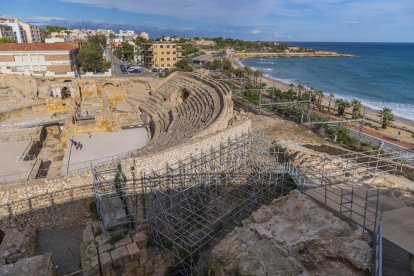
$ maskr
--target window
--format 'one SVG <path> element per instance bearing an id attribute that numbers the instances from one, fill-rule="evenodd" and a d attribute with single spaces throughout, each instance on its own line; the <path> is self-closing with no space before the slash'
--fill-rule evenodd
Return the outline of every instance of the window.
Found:
<path id="1" fill-rule="evenodd" d="M 163 48 L 163 45 L 160 45 L 160 48 Z"/>
<path id="2" fill-rule="evenodd" d="M 167 58 L 167 61 L 170 61 L 170 58 Z"/>
<path id="3" fill-rule="evenodd" d="M 164 67 L 164 64 L 161 64 L 161 67 Z"/>
<path id="4" fill-rule="evenodd" d="M 175 50 L 174 52 L 171 53 L 176 54 Z"/>
<path id="5" fill-rule="evenodd" d="M 172 45 L 172 48 L 176 48 L 176 45 Z"/>
<path id="6" fill-rule="evenodd" d="M 164 55 L 164 52 L 161 52 L 162 55 Z"/>
<path id="7" fill-rule="evenodd" d="M 161 61 L 164 61 L 164 58 L 161 58 Z"/>
<path id="8" fill-rule="evenodd" d="M 176 59 L 177 58 L 173 58 L 174 62 Z"/>
<path id="9" fill-rule="evenodd" d="M 170 53 L 171 52 L 167 52 L 168 56 Z"/>
<path id="10" fill-rule="evenodd" d="M 171 67 L 171 65 L 169 64 L 167 64 L 167 67 Z"/>
<path id="11" fill-rule="evenodd" d="M 166 48 L 170 48 L 170 45 L 166 45 Z"/>

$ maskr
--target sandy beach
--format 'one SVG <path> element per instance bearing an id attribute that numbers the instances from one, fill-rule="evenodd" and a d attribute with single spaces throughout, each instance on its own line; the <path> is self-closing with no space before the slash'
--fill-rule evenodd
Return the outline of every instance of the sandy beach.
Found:
<path id="1" fill-rule="evenodd" d="M 385 136 L 395 140 L 394 142 L 398 144 L 397 136 L 401 141 L 405 141 L 409 143 L 414 143 L 414 139 L 411 134 L 414 133 L 414 121 L 403 118 L 396 116 L 394 116 L 395 121 L 393 121 L 391 126 L 386 129 L 382 129 L 380 121 L 379 112 L 371 108 L 365 106 L 365 111 L 366 123 L 370 123 L 371 127 L 366 125 L 365 127 L 373 130 L 379 134 L 375 136 L 383 137 Z M 264 76 L 263 75 L 262 81 L 268 87 L 273 87 L 280 90 L 285 91 L 292 89 L 296 92 L 298 91 L 298 87 L 296 86 L 291 87 L 290 85 L 274 79 Z M 336 109 L 334 106 L 334 100 L 337 99 L 336 94 L 331 103 L 331 113 L 328 112 L 329 100 L 330 97 L 329 94 L 324 97 L 322 102 L 323 108 L 322 112 L 326 114 L 332 115 L 336 115 Z M 241 67 L 240 64 L 240 60 L 232 58 L 233 67 L 237 68 Z M 347 111 L 347 118 L 351 117 L 350 113 L 352 108 L 348 108 Z M 400 133 L 399 137 L 398 133 Z"/>

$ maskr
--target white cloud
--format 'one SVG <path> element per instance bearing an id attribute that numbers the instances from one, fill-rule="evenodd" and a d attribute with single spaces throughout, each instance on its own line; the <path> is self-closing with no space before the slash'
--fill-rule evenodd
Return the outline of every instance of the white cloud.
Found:
<path id="1" fill-rule="evenodd" d="M 250 31 L 250 33 L 255 34 L 259 34 L 263 32 L 263 30 L 258 29 L 254 29 Z"/>
<path id="2" fill-rule="evenodd" d="M 61 17 L 45 16 L 34 16 L 30 17 L 30 19 L 39 20 L 37 21 L 46 22 L 55 21 L 64 20 L 68 20 L 65 18 Z"/>

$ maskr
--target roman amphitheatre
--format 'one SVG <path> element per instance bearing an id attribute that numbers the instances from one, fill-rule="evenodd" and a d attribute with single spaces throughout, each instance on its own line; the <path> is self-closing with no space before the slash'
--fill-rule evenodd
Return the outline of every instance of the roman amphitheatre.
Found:
<path id="1" fill-rule="evenodd" d="M 410 275 L 413 267 L 414 239 L 414 170 L 411 157 L 390 151 L 379 151 L 375 154 L 351 152 L 315 134 L 305 127 L 250 107 L 236 97 L 225 83 L 209 76 L 208 72 L 200 70 L 195 73 L 174 72 L 165 78 L 103 78 L 61 79 L 0 75 L 0 163 L 0 238 L 0 275 L 286 275 Z"/>

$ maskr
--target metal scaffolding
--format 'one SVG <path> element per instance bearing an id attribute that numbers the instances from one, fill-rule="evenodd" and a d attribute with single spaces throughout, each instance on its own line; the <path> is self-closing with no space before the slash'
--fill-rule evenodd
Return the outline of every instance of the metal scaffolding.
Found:
<path id="1" fill-rule="evenodd" d="M 190 274 L 197 270 L 199 258 L 202 252 L 207 249 L 231 228 L 235 221 L 239 221 L 264 204 L 268 204 L 274 199 L 291 191 L 295 186 L 294 181 L 282 172 L 283 154 L 273 147 L 271 152 L 268 148 L 260 147 L 260 143 L 248 141 L 252 138 L 243 138 L 232 141 L 216 150 L 212 149 L 208 154 L 202 154 L 199 159 L 194 159 L 189 163 L 176 166 L 169 166 L 165 173 L 153 173 L 145 176 L 145 181 L 151 190 L 149 202 L 150 206 L 147 213 L 152 236 L 156 243 L 174 256 L 176 261 L 175 273 L 184 274 Z"/>
<path id="2" fill-rule="evenodd" d="M 289 161 L 286 154 L 277 145 L 267 144 L 261 136 L 244 134 L 238 138 L 221 143 L 218 147 L 172 164 L 166 164 L 164 169 L 143 174 L 133 179 L 126 179 L 120 166 L 114 169 L 101 169 L 93 168 L 93 178 L 98 212 L 107 231 L 121 227 L 130 229 L 148 225 L 151 240 L 175 257 L 175 265 L 172 269 L 172 274 L 188 275 L 202 273 L 203 259 L 202 255 L 243 219 L 247 217 L 263 204 L 270 204 L 272 200 L 296 188 L 316 200 L 339 216 L 351 220 L 362 227 L 363 233 L 367 230 L 374 233 L 378 221 L 379 211 L 379 189 L 369 189 L 359 184 L 365 176 L 380 173 L 394 173 L 412 156 L 403 156 L 397 152 L 380 150 L 376 152 L 350 153 L 322 158 L 318 164 L 311 162 L 298 167 Z"/>

